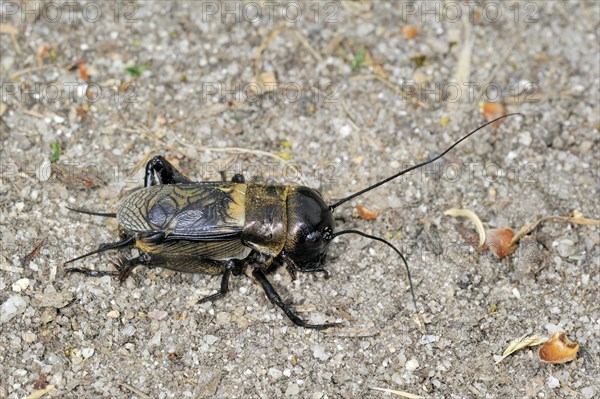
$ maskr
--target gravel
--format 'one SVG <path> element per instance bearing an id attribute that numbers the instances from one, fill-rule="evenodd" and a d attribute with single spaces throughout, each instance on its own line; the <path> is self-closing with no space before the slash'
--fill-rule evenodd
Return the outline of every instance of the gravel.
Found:
<path id="1" fill-rule="evenodd" d="M 301 2 L 302 16 L 276 2 L 271 17 L 262 2 L 156 2 L 118 3 L 74 2 L 71 23 L 66 2 L 59 17 L 53 20 L 55 2 L 2 2 L 0 43 L 1 234 L 0 281 L 0 398 L 22 398 L 34 393 L 56 398 L 150 398 L 390 397 L 370 387 L 400 390 L 427 397 L 596 397 L 600 391 L 599 227 L 547 221 L 522 240 L 515 253 L 502 260 L 474 246 L 470 222 L 443 216 L 450 207 L 475 211 L 487 228 L 519 228 L 545 216 L 564 216 L 575 210 L 590 218 L 599 218 L 599 5 L 595 2 L 557 2 L 477 3 L 457 16 L 454 2 Z M 64 262 L 118 238 L 116 220 L 69 212 L 67 205 L 112 213 L 127 193 L 141 186 L 144 160 L 162 153 L 196 180 L 220 180 L 219 171 L 243 172 L 250 181 L 309 184 L 333 202 L 407 166 L 440 153 L 456 139 L 482 123 L 479 88 L 500 88 L 508 111 L 524 113 L 479 133 L 430 167 L 423 168 L 337 208 L 337 229 L 356 228 L 388 239 L 408 256 L 419 310 L 413 308 L 404 269 L 389 248 L 351 234 L 334 240 L 325 265 L 332 275 L 302 274 L 293 282 L 284 269 L 269 278 L 283 297 L 307 322 L 341 322 L 341 326 L 321 333 L 296 327 L 264 295 L 258 286 L 243 276 L 231 279 L 229 295 L 213 303 L 197 303 L 218 288 L 220 278 L 139 267 L 126 281 L 65 273 Z M 530 333 L 548 334 L 563 330 L 584 348 L 576 360 L 562 365 L 541 364 L 534 347 L 518 351 L 496 365 L 495 360 L 513 339 Z M 74 266 L 110 270 L 117 253 L 111 252 L 77 261 Z M 355 208 L 359 203 L 378 214 L 376 221 L 361 220 Z M 275 73 L 280 89 L 272 91 L 255 79 Z M 428 82 L 427 91 L 403 98 L 417 83 Z M 409 40 L 402 28 L 415 24 L 418 34 Z M 20 7 L 39 5 L 38 20 Z M 425 334 L 414 321 L 417 312 L 425 322 Z M 448 96 L 452 87 L 462 89 L 458 100 Z"/>

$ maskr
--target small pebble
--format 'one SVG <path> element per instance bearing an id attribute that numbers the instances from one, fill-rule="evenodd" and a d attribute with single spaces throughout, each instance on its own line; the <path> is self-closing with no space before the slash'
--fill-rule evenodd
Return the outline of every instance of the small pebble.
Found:
<path id="1" fill-rule="evenodd" d="M 163 310 L 153 310 L 148 313 L 148 315 L 149 317 L 156 320 L 160 320 L 159 321 L 164 319 L 168 316 L 168 312 L 167 312 Z"/>
<path id="2" fill-rule="evenodd" d="M 289 384 L 285 392 L 285 396 L 288 397 L 294 397 L 298 395 L 300 391 L 298 384 L 292 383 L 290 384 Z"/>
<path id="3" fill-rule="evenodd" d="M 23 278 L 18 280 L 12 285 L 12 290 L 15 292 L 19 292 L 23 291 L 27 289 L 31 281 L 27 278 Z"/>
<path id="4" fill-rule="evenodd" d="M 590 386 L 591 387 L 586 387 L 581 390 L 581 394 L 587 399 L 591 399 L 593 398 L 595 394 L 595 390 L 594 388 Z"/>
<path id="5" fill-rule="evenodd" d="M 35 333 L 29 331 L 24 333 L 23 334 L 23 340 L 28 343 L 36 342 L 37 336 Z"/>
<path id="6" fill-rule="evenodd" d="M 121 331 L 122 334 L 126 336 L 132 336 L 134 335 L 136 330 L 135 326 L 131 325 L 126 325 Z"/>
<path id="7" fill-rule="evenodd" d="M 567 257 L 573 254 L 573 249 L 574 243 L 572 240 L 568 239 L 564 239 L 559 241 L 557 246 L 557 250 L 561 257 Z"/>
<path id="8" fill-rule="evenodd" d="M 16 316 L 24 312 L 27 306 L 27 302 L 22 297 L 17 295 L 13 295 L 8 298 L 2 305 L 0 308 L 0 324 L 2 324 L 9 321 Z"/>
<path id="9" fill-rule="evenodd" d="M 95 351 L 93 348 L 83 348 L 81 352 L 81 356 L 82 355 L 84 359 L 87 359 L 93 355 Z"/>
<path id="10" fill-rule="evenodd" d="M 106 315 L 108 318 L 112 318 L 115 319 L 119 317 L 120 316 L 120 312 L 117 310 L 111 310 L 113 311 L 109 311 Z"/>
<path id="11" fill-rule="evenodd" d="M 283 374 L 282 371 L 276 368 L 269 368 L 268 371 L 268 375 L 275 379 L 277 379 L 281 378 Z"/>
<path id="12" fill-rule="evenodd" d="M 218 339 L 220 338 L 213 335 L 206 335 L 205 338 L 205 342 L 209 345 L 213 345 L 216 341 L 220 340 Z"/>
<path id="13" fill-rule="evenodd" d="M 147 347 L 156 346 L 160 345 L 161 339 L 161 332 L 159 331 L 158 330 L 148 342 Z"/>
<path id="14" fill-rule="evenodd" d="M 423 344 L 428 344 L 433 343 L 439 341 L 440 337 L 441 336 L 433 335 L 423 335 L 420 340 L 420 343 Z"/>
<path id="15" fill-rule="evenodd" d="M 512 293 L 515 298 L 520 299 L 521 299 L 521 296 L 519 291 L 516 287 L 512 289 Z"/>
<path id="16" fill-rule="evenodd" d="M 319 345 L 316 345 L 313 350 L 313 356 L 318 359 L 322 361 L 324 361 L 328 360 L 330 356 L 327 354 L 325 352 L 323 347 Z"/>
<path id="17" fill-rule="evenodd" d="M 230 313 L 226 312 L 220 312 L 216 314 L 216 319 L 219 324 L 224 325 L 230 324 L 231 320 L 231 316 Z"/>
<path id="18" fill-rule="evenodd" d="M 548 387 L 552 389 L 557 388 L 560 386 L 560 381 L 556 378 L 554 376 L 550 375 L 547 380 L 547 383 Z"/>
<path id="19" fill-rule="evenodd" d="M 412 358 L 406 362 L 405 366 L 406 370 L 410 371 L 414 371 L 415 370 L 419 367 L 419 363 L 416 359 Z"/>

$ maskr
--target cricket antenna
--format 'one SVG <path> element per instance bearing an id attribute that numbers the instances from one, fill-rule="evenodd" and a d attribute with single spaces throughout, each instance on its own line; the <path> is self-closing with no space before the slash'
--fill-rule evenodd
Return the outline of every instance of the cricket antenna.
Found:
<path id="1" fill-rule="evenodd" d="M 388 241 L 382 238 L 362 232 L 358 230 L 352 229 L 344 230 L 332 234 L 331 239 L 332 239 L 341 235 L 350 234 L 355 234 L 376 241 L 380 242 L 386 245 L 392 249 L 399 256 L 403 263 L 406 271 L 409 284 L 412 301 L 415 311 L 415 315 L 418 321 L 421 330 L 425 335 L 425 324 L 422 318 L 419 313 L 416 296 L 414 290 L 412 278 L 409 266 L 407 261 L 403 254 L 392 244 Z"/>
<path id="2" fill-rule="evenodd" d="M 78 208 L 74 208 L 66 206 L 65 208 L 75 212 L 84 214 L 98 216 L 105 217 L 116 218 L 116 213 L 111 213 L 97 212 L 89 211 L 84 209 Z"/>
<path id="3" fill-rule="evenodd" d="M 350 195 L 329 206 L 329 209 L 332 211 L 340 205 L 352 199 L 376 188 L 396 178 L 409 172 L 429 164 L 441 158 L 459 144 L 480 130 L 500 120 L 511 116 L 518 115 L 525 116 L 520 113 L 512 113 L 497 118 L 482 125 L 472 131 L 454 143 L 440 154 L 430 159 L 405 169 L 368 187 Z"/>

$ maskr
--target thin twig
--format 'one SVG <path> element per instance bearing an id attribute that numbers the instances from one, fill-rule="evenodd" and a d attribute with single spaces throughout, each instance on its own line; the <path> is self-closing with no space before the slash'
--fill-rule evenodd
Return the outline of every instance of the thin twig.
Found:
<path id="1" fill-rule="evenodd" d="M 123 387 L 127 389 L 144 399 L 150 399 L 150 396 L 147 395 L 138 389 L 132 386 L 125 383 L 119 383 L 119 386 Z"/>
<path id="2" fill-rule="evenodd" d="M 27 68 L 20 70 L 13 74 L 10 78 L 11 81 L 22 75 L 31 73 L 46 69 L 57 66 L 53 64 L 47 64 L 49 65 L 45 65 Z"/>
<path id="3" fill-rule="evenodd" d="M 254 66 L 254 75 L 257 76 L 259 75 L 259 70 L 261 58 L 263 53 L 266 49 L 279 34 L 286 24 L 285 20 L 282 20 L 273 28 L 269 34 L 261 43 L 257 51 L 255 58 L 253 68 Z"/>
<path id="4" fill-rule="evenodd" d="M 317 61 L 321 62 L 323 59 L 319 52 L 314 49 L 311 45 L 308 40 L 303 33 L 297 30 L 293 31 L 300 42 L 311 54 Z"/>
<path id="5" fill-rule="evenodd" d="M 583 225 L 600 225 L 600 220 L 583 218 L 584 217 L 575 217 L 553 216 L 548 216 L 542 218 L 531 224 L 523 226 L 513 237 L 509 245 L 511 246 L 521 239 L 524 236 L 530 233 L 536 229 L 542 222 L 551 221 L 576 224 Z"/>

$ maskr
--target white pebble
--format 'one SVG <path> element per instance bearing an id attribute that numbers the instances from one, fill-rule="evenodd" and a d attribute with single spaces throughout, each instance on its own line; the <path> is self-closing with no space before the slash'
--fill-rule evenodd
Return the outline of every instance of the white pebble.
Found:
<path id="1" fill-rule="evenodd" d="M 94 348 L 83 348 L 81 352 L 82 356 L 86 359 L 90 357 L 94 354 Z"/>
<path id="2" fill-rule="evenodd" d="M 136 328 L 132 325 L 128 325 L 121 330 L 122 334 L 126 336 L 132 336 L 135 334 Z"/>
<path id="3" fill-rule="evenodd" d="M 285 396 L 288 397 L 295 397 L 299 394 L 300 390 L 298 385 L 294 383 L 290 383 L 292 384 L 289 384 L 285 392 Z"/>
<path id="4" fill-rule="evenodd" d="M 230 324 L 231 320 L 231 315 L 227 312 L 220 312 L 216 314 L 216 319 L 218 323 L 223 325 L 228 324 Z"/>
<path id="5" fill-rule="evenodd" d="M 548 387 L 552 389 L 557 388 L 560 386 L 560 381 L 556 378 L 554 376 L 550 375 L 547 380 L 547 383 Z"/>
<path id="6" fill-rule="evenodd" d="M 27 302 L 21 296 L 15 295 L 9 297 L 2 305 L 0 309 L 0 324 L 7 322 L 19 314 L 24 312 L 27 306 Z"/>
<path id="7" fill-rule="evenodd" d="M 561 332 L 565 329 L 561 327 L 552 323 L 548 323 L 545 325 L 546 331 L 547 329 L 548 334 L 553 334 L 557 332 Z"/>
<path id="8" fill-rule="evenodd" d="M 520 299 L 521 299 L 521 296 L 519 291 L 516 287 L 512 289 L 512 293 L 515 298 Z"/>
<path id="9" fill-rule="evenodd" d="M 17 280 L 12 286 L 13 291 L 18 292 L 23 291 L 27 289 L 30 283 L 30 280 L 27 278 L 24 278 Z"/>
<path id="10" fill-rule="evenodd" d="M 526 131 L 524 132 L 522 132 L 519 136 L 519 141 L 521 145 L 525 146 L 529 146 L 532 142 L 532 138 L 530 132 Z"/>
<path id="11" fill-rule="evenodd" d="M 441 336 L 435 335 L 423 335 L 420 340 L 420 343 L 423 344 L 428 344 L 433 343 L 439 341 L 440 337 Z"/>
<path id="12" fill-rule="evenodd" d="M 406 362 L 405 366 L 406 370 L 410 371 L 414 371 L 415 370 L 419 367 L 419 362 L 414 358 L 412 358 Z"/>
<path id="13" fill-rule="evenodd" d="M 208 345 L 212 345 L 213 344 L 220 339 L 217 337 L 213 335 L 206 335 L 205 337 L 205 341 Z"/>
<path id="14" fill-rule="evenodd" d="M 581 279 L 582 286 L 583 285 L 587 285 L 589 283 L 590 275 L 588 274 L 582 274 Z"/>
<path id="15" fill-rule="evenodd" d="M 581 390 L 581 394 L 587 399 L 591 399 L 594 397 L 595 393 L 595 392 L 594 388 L 590 386 L 591 387 L 586 387 Z"/>
<path id="16" fill-rule="evenodd" d="M 340 136 L 343 138 L 348 137 L 350 134 L 352 130 L 352 127 L 349 125 L 343 125 L 340 129 Z"/>
<path id="17" fill-rule="evenodd" d="M 164 319 L 168 316 L 168 312 L 167 312 L 163 310 L 153 310 L 148 313 L 148 315 L 149 317 L 156 320 L 160 320 L 159 321 Z"/>
<path id="18" fill-rule="evenodd" d="M 322 346 L 318 345 L 316 345 L 313 350 L 313 356 L 318 359 L 322 361 L 324 361 L 328 360 L 330 356 L 327 354 L 325 352 Z"/>
<path id="19" fill-rule="evenodd" d="M 275 379 L 277 379 L 281 378 L 283 374 L 282 371 L 276 368 L 269 368 L 268 371 L 269 376 L 270 376 Z"/>
<path id="20" fill-rule="evenodd" d="M 148 342 L 147 347 L 156 346 L 160 345 L 161 339 L 161 332 L 159 331 L 158 330 Z"/>

